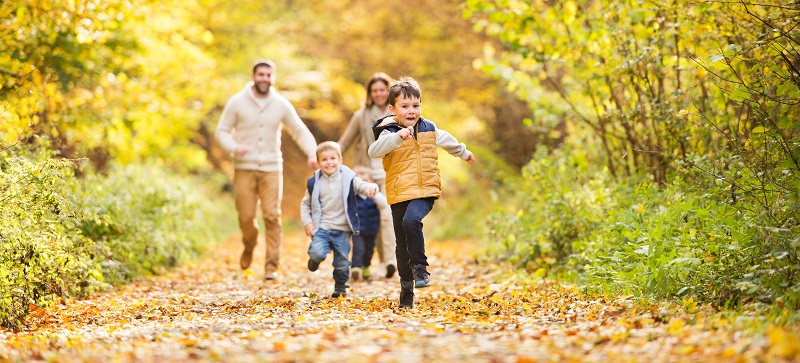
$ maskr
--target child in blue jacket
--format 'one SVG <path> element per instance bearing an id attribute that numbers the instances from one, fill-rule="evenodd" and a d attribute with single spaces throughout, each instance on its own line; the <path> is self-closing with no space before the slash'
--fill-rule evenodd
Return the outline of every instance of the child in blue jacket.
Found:
<path id="1" fill-rule="evenodd" d="M 377 191 L 372 198 L 359 195 L 357 200 L 358 214 L 360 221 L 360 233 L 352 236 L 352 257 L 351 280 L 356 282 L 362 279 L 368 280 L 371 274 L 369 269 L 376 245 L 376 241 L 381 227 L 381 213 L 386 213 L 391 214 L 390 207 L 384 195 Z M 373 182 L 372 177 L 372 171 L 369 167 L 357 166 L 354 169 L 356 176 L 367 182 Z M 392 257 L 395 251 L 391 251 Z"/>

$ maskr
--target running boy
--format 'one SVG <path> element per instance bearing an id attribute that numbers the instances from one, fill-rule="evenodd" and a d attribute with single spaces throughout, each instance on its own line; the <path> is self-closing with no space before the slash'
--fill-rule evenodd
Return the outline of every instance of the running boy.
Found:
<path id="1" fill-rule="evenodd" d="M 450 133 L 436 128 L 435 124 L 421 116 L 421 90 L 417 82 L 411 77 L 402 77 L 390 86 L 388 102 L 391 115 L 377 120 L 372 128 L 377 140 L 368 149 L 369 156 L 373 158 L 383 158 L 382 163 L 386 173 L 386 182 L 387 200 L 391 207 L 394 228 L 397 239 L 396 255 L 401 282 L 400 307 L 413 308 L 414 289 L 430 286 L 427 257 L 425 251 L 422 220 L 432 209 L 435 201 L 441 194 L 441 182 L 439 173 L 437 147 L 441 147 L 449 153 L 471 164 L 476 160 L 463 143 L 459 143 Z"/>
<path id="2" fill-rule="evenodd" d="M 350 238 L 352 233 L 360 234 L 359 219 L 357 215 L 356 194 L 363 194 L 371 198 L 379 188 L 376 184 L 362 181 L 351 169 L 342 164 L 341 149 L 337 143 L 328 141 L 318 144 L 316 154 L 320 168 L 316 170 L 313 177 L 309 178 L 305 195 L 301 202 L 301 218 L 305 226 L 306 235 L 312 238 L 308 251 L 309 259 L 307 265 L 310 271 L 316 271 L 329 252 L 333 252 L 333 277 L 335 284 L 332 298 L 345 297 L 350 268 L 348 257 L 350 253 Z"/>
<path id="3" fill-rule="evenodd" d="M 352 257 L 351 280 L 355 282 L 361 279 L 367 280 L 370 276 L 370 271 L 369 269 L 376 245 L 376 242 L 379 231 L 383 229 L 381 225 L 381 215 L 384 213 L 391 215 L 390 207 L 384 195 L 380 192 L 376 192 L 372 199 L 358 194 L 357 206 L 358 214 L 360 221 L 360 234 L 352 236 Z M 373 182 L 371 168 L 362 166 L 357 166 L 353 168 L 356 176 L 367 182 Z M 393 250 L 388 253 L 384 252 L 385 255 L 396 253 Z"/>

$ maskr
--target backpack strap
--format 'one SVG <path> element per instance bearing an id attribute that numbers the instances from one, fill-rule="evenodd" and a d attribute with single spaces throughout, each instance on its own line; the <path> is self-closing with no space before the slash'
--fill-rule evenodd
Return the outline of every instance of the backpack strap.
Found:
<path id="1" fill-rule="evenodd" d="M 307 188 L 309 195 L 312 195 L 315 184 L 316 179 L 316 175 L 308 179 L 307 184 Z"/>

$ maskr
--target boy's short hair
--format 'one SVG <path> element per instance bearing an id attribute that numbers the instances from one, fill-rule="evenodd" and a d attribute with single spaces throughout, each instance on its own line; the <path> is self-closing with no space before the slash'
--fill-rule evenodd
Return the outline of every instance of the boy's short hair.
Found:
<path id="1" fill-rule="evenodd" d="M 411 77 L 405 76 L 400 78 L 391 85 L 389 89 L 388 103 L 394 106 L 397 98 L 402 94 L 406 98 L 410 98 L 414 97 L 420 99 L 421 99 L 421 89 L 417 81 Z"/>
<path id="2" fill-rule="evenodd" d="M 356 174 L 363 173 L 369 176 L 369 181 L 371 181 L 372 169 L 368 167 L 362 166 L 355 166 L 353 169 L 353 170 Z"/>
<path id="3" fill-rule="evenodd" d="M 333 150 L 335 150 L 340 157 L 342 156 L 341 148 L 339 144 L 333 141 L 324 141 L 317 146 L 316 153 L 317 157 L 319 157 L 320 153 L 324 151 Z"/>

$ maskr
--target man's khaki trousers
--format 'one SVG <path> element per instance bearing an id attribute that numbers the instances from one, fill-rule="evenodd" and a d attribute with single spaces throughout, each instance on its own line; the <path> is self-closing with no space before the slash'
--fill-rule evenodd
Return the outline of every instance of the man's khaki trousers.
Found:
<path id="1" fill-rule="evenodd" d="M 265 272 L 269 274 L 278 270 L 280 249 L 282 241 L 281 203 L 282 199 L 283 181 L 282 172 L 265 172 L 249 170 L 236 170 L 234 177 L 234 192 L 239 224 L 243 237 L 243 243 L 246 250 L 253 250 L 257 244 L 258 232 L 258 225 L 256 221 L 257 208 L 260 201 L 261 210 L 266 229 L 265 233 L 266 255 Z"/>

